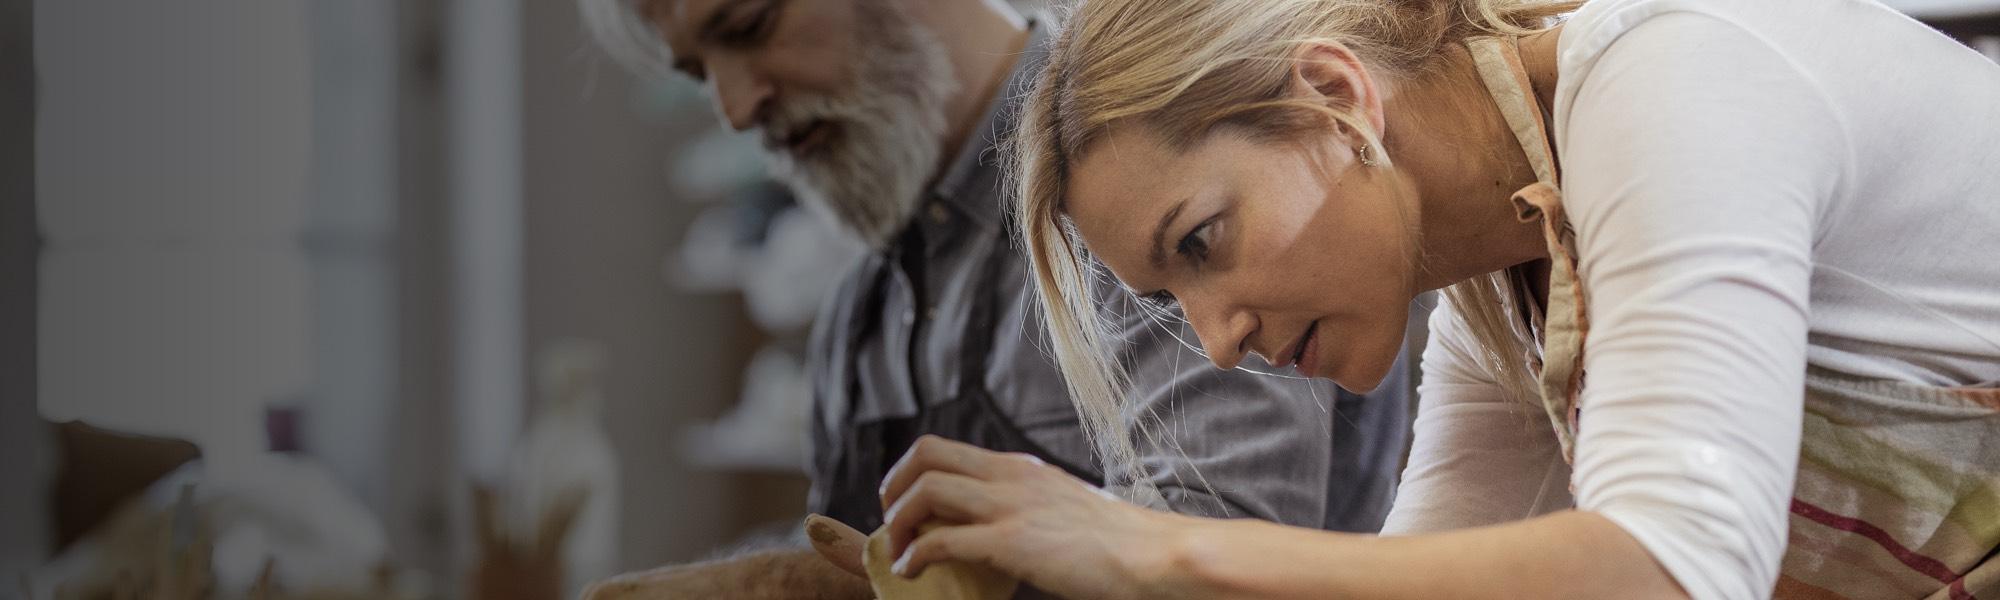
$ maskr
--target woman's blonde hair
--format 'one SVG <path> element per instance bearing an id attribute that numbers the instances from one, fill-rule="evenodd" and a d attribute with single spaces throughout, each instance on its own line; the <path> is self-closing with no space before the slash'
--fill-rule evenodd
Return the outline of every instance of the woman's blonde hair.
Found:
<path id="1" fill-rule="evenodd" d="M 1522 35 L 1546 28 L 1558 15 L 1574 10 L 1578 2 L 1547 0 L 1084 0 L 1068 8 L 1051 36 L 1046 65 L 1025 100 L 1009 157 L 1018 195 L 1014 222 L 1030 260 L 1053 350 L 1088 434 L 1098 448 L 1107 476 L 1139 468 L 1122 400 L 1128 383 L 1117 364 L 1108 327 L 1091 294 L 1093 278 L 1101 276 L 1063 211 L 1071 166 L 1116 123 L 1137 123 L 1175 149 L 1186 149 L 1212 130 L 1227 127 L 1261 141 L 1291 141 L 1344 129 L 1379 150 L 1382 143 L 1354 108 L 1287 96 L 1295 52 L 1302 44 L 1333 41 L 1347 46 L 1379 77 L 1411 80 L 1434 68 L 1447 45 L 1475 35 Z M 1507 307 L 1512 284 L 1501 271 L 1451 286 L 1445 293 L 1486 350 L 1488 366 L 1495 374 L 1521 372 L 1523 348 Z M 1534 391 L 1525 374 L 1499 377 L 1509 392 L 1526 400 Z M 1387 166 L 1389 157 L 1378 151 L 1376 164 Z"/>

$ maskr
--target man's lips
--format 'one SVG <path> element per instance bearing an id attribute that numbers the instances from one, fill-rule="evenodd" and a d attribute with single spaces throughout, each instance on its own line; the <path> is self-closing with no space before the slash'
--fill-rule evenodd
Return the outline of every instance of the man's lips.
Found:
<path id="1" fill-rule="evenodd" d="M 774 135 L 766 140 L 767 146 L 782 150 L 794 156 L 803 156 L 817 149 L 830 134 L 832 127 L 826 120 L 815 120 L 781 134 Z"/>

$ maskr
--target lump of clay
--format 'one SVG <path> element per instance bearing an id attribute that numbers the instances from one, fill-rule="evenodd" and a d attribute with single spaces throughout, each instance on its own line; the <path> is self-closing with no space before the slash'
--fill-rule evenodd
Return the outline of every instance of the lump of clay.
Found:
<path id="1" fill-rule="evenodd" d="M 1006 600 L 1012 597 L 1019 584 L 1018 580 L 984 566 L 954 561 L 948 561 L 930 564 L 917 578 L 905 578 L 890 572 L 896 557 L 890 555 L 887 528 L 883 527 L 871 534 L 867 540 L 864 563 L 873 589 L 879 600 Z M 925 525 L 922 531 L 929 531 L 935 525 Z"/>

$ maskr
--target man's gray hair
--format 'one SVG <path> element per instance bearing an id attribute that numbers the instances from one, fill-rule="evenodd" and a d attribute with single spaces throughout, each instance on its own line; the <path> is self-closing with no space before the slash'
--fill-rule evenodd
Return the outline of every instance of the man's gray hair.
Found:
<path id="1" fill-rule="evenodd" d="M 586 30 L 607 55 L 624 67 L 636 73 L 647 76 L 667 77 L 673 73 L 671 53 L 648 18 L 646 7 L 655 0 L 578 0 L 581 19 Z"/>

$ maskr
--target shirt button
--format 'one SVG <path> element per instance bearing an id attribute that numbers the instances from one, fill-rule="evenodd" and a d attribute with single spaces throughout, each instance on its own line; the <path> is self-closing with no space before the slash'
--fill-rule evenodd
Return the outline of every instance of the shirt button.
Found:
<path id="1" fill-rule="evenodd" d="M 928 210 L 930 218 L 937 224 L 944 224 L 948 218 L 948 212 L 941 202 L 933 202 L 929 204 Z"/>
<path id="2" fill-rule="evenodd" d="M 937 312 L 937 308 L 930 308 L 925 311 L 924 318 L 926 322 L 936 321 Z"/>
<path id="3" fill-rule="evenodd" d="M 905 310 L 902 315 L 902 321 L 905 326 L 913 324 L 915 320 L 915 314 L 914 310 Z"/>

